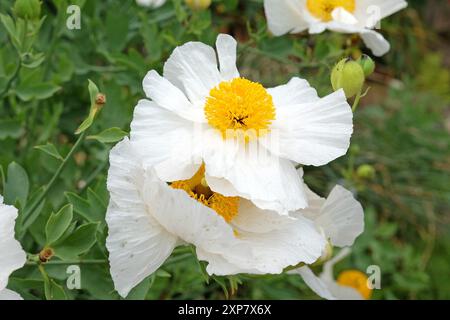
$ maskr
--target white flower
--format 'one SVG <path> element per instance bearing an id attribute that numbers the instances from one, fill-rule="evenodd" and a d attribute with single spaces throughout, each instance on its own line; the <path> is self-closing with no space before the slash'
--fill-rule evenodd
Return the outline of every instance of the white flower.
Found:
<path id="1" fill-rule="evenodd" d="M 126 139 L 112 150 L 110 156 L 110 168 L 108 176 L 108 188 L 111 197 L 106 217 L 109 229 L 106 245 L 108 249 L 112 277 L 117 291 L 123 297 L 127 296 L 131 289 L 158 269 L 171 254 L 176 246 L 187 244 L 194 245 L 199 259 L 208 262 L 207 273 L 218 275 L 231 275 L 241 273 L 264 274 L 280 274 L 287 266 L 295 266 L 301 263 L 312 264 L 324 253 L 326 239 L 311 220 L 301 215 L 293 217 L 259 209 L 248 200 L 236 197 L 226 197 L 211 190 L 205 182 L 203 167 L 190 179 L 169 184 L 156 177 L 152 168 L 145 168 L 133 144 Z"/>
<path id="2" fill-rule="evenodd" d="M 298 33 L 307 30 L 312 34 L 320 33 L 327 29 L 338 32 L 347 33 L 359 33 L 365 43 L 372 51 L 374 55 L 381 56 L 389 51 L 390 45 L 381 34 L 373 30 L 380 22 L 380 20 L 403 9 L 407 6 L 407 2 L 403 0 L 264 0 L 265 11 L 268 22 L 269 29 L 273 34 L 277 36 L 289 33 Z"/>
<path id="3" fill-rule="evenodd" d="M 327 199 L 323 199 L 307 188 L 308 199 L 310 205 L 306 210 L 301 210 L 296 213 L 308 218 L 314 221 L 318 229 L 322 231 L 326 238 L 329 239 L 331 245 L 338 247 L 345 247 L 353 245 L 354 241 L 364 231 L 364 215 L 363 210 L 359 202 L 354 199 L 352 193 L 340 186 L 336 186 L 331 192 Z M 332 259 L 326 262 L 322 273 L 319 277 L 315 275 L 309 267 L 305 266 L 297 269 L 290 273 L 296 273 L 301 275 L 308 286 L 316 293 L 320 296 L 326 299 L 360 299 L 364 296 L 366 299 L 370 294 L 370 290 L 365 286 L 367 278 L 364 274 L 358 271 L 352 270 L 342 274 L 342 278 L 339 283 L 334 280 L 333 271 L 333 265 L 343 259 L 349 252 L 349 248 L 344 248 Z M 361 284 L 357 289 L 347 286 L 348 282 Z"/>
<path id="4" fill-rule="evenodd" d="M 165 0 L 136 0 L 136 3 L 141 6 L 153 8 L 157 8 L 162 6 L 167 1 Z"/>
<path id="5" fill-rule="evenodd" d="M 20 295 L 6 288 L 10 274 L 24 265 L 26 261 L 26 254 L 22 249 L 20 244 L 14 237 L 15 231 L 14 233 L 15 220 L 18 216 L 18 212 L 16 208 L 3 204 L 3 198 L 0 194 L 0 300 L 17 300 L 21 299 Z"/>
<path id="6" fill-rule="evenodd" d="M 220 34 L 217 39 L 217 53 L 208 45 L 197 42 L 190 42 L 176 49 L 165 64 L 163 78 L 154 69 L 148 73 L 143 82 L 144 91 L 150 100 L 141 100 L 136 107 L 131 128 L 131 142 L 142 157 L 146 167 L 154 167 L 160 179 L 166 181 L 184 180 L 194 175 L 204 162 L 206 169 L 206 179 L 212 190 L 227 196 L 239 196 L 250 200 L 261 209 L 272 210 L 285 214 L 307 206 L 302 182 L 298 177 L 292 161 L 306 165 L 324 165 L 347 152 L 353 128 L 352 119 L 353 115 L 342 90 L 338 91 L 323 98 L 319 98 L 316 91 L 304 79 L 294 78 L 287 84 L 267 90 L 260 84 L 241 78 L 236 66 L 236 42 L 231 36 Z"/>

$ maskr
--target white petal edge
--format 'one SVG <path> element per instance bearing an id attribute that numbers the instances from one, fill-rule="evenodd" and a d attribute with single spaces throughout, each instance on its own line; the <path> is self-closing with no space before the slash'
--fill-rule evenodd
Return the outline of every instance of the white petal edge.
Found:
<path id="1" fill-rule="evenodd" d="M 109 258 L 112 278 L 116 289 L 122 297 L 126 297 L 133 287 L 157 270 L 171 254 L 177 243 L 177 238 L 165 230 L 152 216 L 142 197 L 144 180 L 144 171 L 138 156 L 132 149 L 130 142 L 126 139 L 112 149 L 110 156 L 110 166 L 107 183 L 111 198 L 106 215 L 106 221 L 108 225 L 109 231 L 106 243 L 109 253 Z"/>
<path id="2" fill-rule="evenodd" d="M 240 77 L 239 71 L 236 66 L 237 58 L 237 42 L 232 36 L 224 34 L 220 34 L 217 38 L 216 45 L 217 53 L 220 67 L 220 71 L 222 79 L 227 81 L 236 78 Z"/>
<path id="3" fill-rule="evenodd" d="M 361 32 L 361 37 L 363 40 L 365 44 L 372 52 L 375 56 L 382 56 L 389 52 L 390 48 L 391 47 L 389 42 L 379 33 L 371 30 L 368 30 Z"/>
<path id="4" fill-rule="evenodd" d="M 4 290 L 0 290 L 0 301 L 5 301 L 10 300 L 8 301 L 17 300 L 23 300 L 23 298 L 17 293 L 13 291 L 6 289 L 2 289 Z"/>
<path id="5" fill-rule="evenodd" d="M 302 32 L 308 28 L 308 23 L 303 19 L 302 6 L 302 0 L 264 0 L 264 7 L 269 30 L 276 36 L 280 36 L 293 31 L 298 32 Z"/>

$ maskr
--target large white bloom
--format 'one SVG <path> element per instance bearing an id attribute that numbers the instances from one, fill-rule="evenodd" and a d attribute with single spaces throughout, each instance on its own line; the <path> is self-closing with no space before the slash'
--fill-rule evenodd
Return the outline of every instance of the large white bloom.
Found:
<path id="1" fill-rule="evenodd" d="M 157 8 L 162 6 L 167 1 L 165 0 L 136 0 L 136 2 L 138 5 L 152 8 Z"/>
<path id="2" fill-rule="evenodd" d="M 336 186 L 331 192 L 327 199 L 321 198 L 310 190 L 307 191 L 310 206 L 306 209 L 296 213 L 308 218 L 314 221 L 318 229 L 322 231 L 332 246 L 341 247 L 347 247 L 353 245 L 354 241 L 364 231 L 364 217 L 363 210 L 359 202 L 355 200 L 352 194 L 341 186 Z M 333 268 L 335 264 L 347 256 L 350 252 L 348 248 L 344 248 L 333 258 L 324 264 L 323 272 L 317 277 L 310 268 L 306 265 L 290 273 L 297 273 L 301 275 L 308 286 L 316 293 L 323 298 L 328 299 L 361 299 L 362 295 L 356 289 L 337 283 L 333 274 Z M 361 279 L 366 280 L 363 274 L 353 270 L 347 273 L 353 279 L 360 281 Z M 358 288 L 365 294 L 369 292 L 367 288 L 362 287 Z"/>
<path id="3" fill-rule="evenodd" d="M 143 160 L 146 167 L 153 167 L 161 180 L 172 181 L 187 179 L 195 174 L 204 162 L 206 169 L 206 179 L 212 190 L 227 196 L 239 196 L 250 200 L 261 209 L 272 210 L 283 214 L 308 206 L 302 183 L 298 177 L 293 162 L 317 166 L 323 165 L 345 154 L 349 146 L 349 141 L 353 130 L 351 109 L 342 90 L 338 91 L 323 98 L 319 98 L 316 91 L 304 79 L 294 78 L 287 84 L 267 90 L 260 84 L 241 78 L 236 66 L 236 42 L 231 36 L 220 34 L 217 39 L 216 51 L 208 45 L 197 42 L 190 42 L 176 49 L 165 64 L 163 77 L 153 70 L 148 73 L 143 82 L 144 91 L 150 100 L 141 100 L 135 110 L 131 130 L 131 142 Z"/>
<path id="4" fill-rule="evenodd" d="M 14 231 L 15 221 L 18 215 L 18 212 L 16 208 L 3 204 L 3 198 L 0 194 L 0 300 L 16 300 L 21 299 L 20 295 L 6 288 L 10 274 L 24 265 L 26 261 L 26 254 L 22 249 L 20 244 L 14 237 L 15 233 Z"/>
<path id="5" fill-rule="evenodd" d="M 273 34 L 278 36 L 288 33 L 298 33 L 307 30 L 312 34 L 320 33 L 327 29 L 338 32 L 347 33 L 359 33 L 365 43 L 372 51 L 374 55 L 381 56 L 389 51 L 390 45 L 381 34 L 373 30 L 380 22 L 384 18 L 406 7 L 408 2 L 401 0 L 264 0 L 265 11 L 268 22 L 269 29 Z"/>
<path id="6" fill-rule="evenodd" d="M 198 258 L 208 262 L 207 273 L 219 275 L 229 275 L 241 273 L 264 274 L 280 274 L 287 266 L 295 266 L 300 263 L 312 264 L 324 253 L 326 240 L 313 221 L 299 214 L 295 217 L 291 217 L 266 210 L 261 210 L 245 199 L 234 197 L 225 197 L 210 190 L 205 183 L 202 169 L 189 180 L 175 182 L 170 185 L 156 177 L 151 168 L 145 168 L 134 146 L 126 139 L 117 145 L 110 153 L 110 168 L 108 176 L 108 188 L 111 197 L 106 217 L 109 229 L 107 241 L 112 278 L 120 295 L 127 296 L 131 289 L 159 268 L 170 255 L 175 247 L 187 243 L 195 246 Z"/>

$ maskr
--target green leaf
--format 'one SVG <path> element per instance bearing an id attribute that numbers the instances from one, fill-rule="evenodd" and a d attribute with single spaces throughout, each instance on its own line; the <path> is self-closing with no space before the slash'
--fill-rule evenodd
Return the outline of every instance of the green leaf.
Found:
<path id="1" fill-rule="evenodd" d="M 21 42 L 19 37 L 17 33 L 16 27 L 14 23 L 14 20 L 8 15 L 6 15 L 0 14 L 0 20 L 2 24 L 3 24 L 13 43 L 15 47 L 19 50 L 21 49 Z"/>
<path id="2" fill-rule="evenodd" d="M 96 100 L 98 93 L 99 95 L 99 90 L 95 83 L 90 80 L 88 80 L 88 88 L 90 96 L 90 111 L 88 117 L 84 120 L 80 126 L 76 131 L 75 134 L 80 134 L 88 129 L 93 123 L 96 115 L 99 110 L 99 109 L 96 104 Z"/>
<path id="3" fill-rule="evenodd" d="M 49 219 L 48 219 L 45 232 L 46 232 L 47 245 L 49 246 L 61 238 L 70 225 L 73 217 L 73 206 L 69 204 L 65 206 L 57 213 L 52 213 Z"/>
<path id="4" fill-rule="evenodd" d="M 38 100 L 44 100 L 51 97 L 62 88 L 50 82 L 43 82 L 41 83 L 35 83 L 31 84 L 27 83 L 21 83 L 16 90 L 17 96 L 22 100 L 27 102 L 35 99 Z"/>
<path id="5" fill-rule="evenodd" d="M 29 191 L 29 181 L 28 176 L 26 172 L 20 165 L 13 161 L 8 167 L 7 174 L 7 182 L 6 180 L 4 199 L 5 197 L 5 203 L 14 205 L 18 200 L 23 207 L 25 206 Z"/>
<path id="6" fill-rule="evenodd" d="M 65 292 L 62 286 L 58 284 L 52 279 L 46 279 L 45 283 L 44 281 L 45 296 L 47 300 L 67 300 L 67 297 Z"/>
<path id="7" fill-rule="evenodd" d="M 117 142 L 121 140 L 126 136 L 129 134 L 117 127 L 113 127 L 105 130 L 99 134 L 97 135 L 88 136 L 87 139 L 96 140 L 102 143 L 113 143 Z"/>
<path id="8" fill-rule="evenodd" d="M 81 226 L 77 229 L 63 241 L 57 244 L 53 247 L 56 256 L 57 256 L 64 260 L 77 259 L 79 255 L 85 253 L 95 244 L 96 240 L 96 234 L 98 226 L 98 223 L 88 223 Z"/>
<path id="9" fill-rule="evenodd" d="M 19 138 L 22 134 L 23 133 L 23 129 L 20 121 L 19 120 L 7 119 L 2 119 L 4 120 L 0 120 L 0 140 L 6 139 L 7 138 L 11 138 L 15 139 Z"/>
<path id="10" fill-rule="evenodd" d="M 69 192 L 65 194 L 67 199 L 74 207 L 74 211 L 85 219 L 90 222 L 97 222 L 104 221 L 106 210 L 106 205 L 107 201 L 105 202 L 90 188 L 88 188 L 87 195 L 87 200 L 74 193 Z"/>
<path id="11" fill-rule="evenodd" d="M 45 145 L 35 146 L 34 148 L 44 152 L 45 153 L 59 160 L 63 161 L 63 157 L 61 156 L 56 148 L 53 144 L 49 143 L 48 143 Z"/>

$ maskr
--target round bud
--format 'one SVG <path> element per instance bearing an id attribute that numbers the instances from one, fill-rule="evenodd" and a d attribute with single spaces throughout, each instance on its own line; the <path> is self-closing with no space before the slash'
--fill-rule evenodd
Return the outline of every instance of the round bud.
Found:
<path id="1" fill-rule="evenodd" d="M 211 4 L 211 0 L 185 0 L 186 4 L 193 10 L 204 10 L 208 8 Z"/>
<path id="2" fill-rule="evenodd" d="M 360 64 L 354 61 L 347 59 L 342 59 L 333 69 L 331 75 L 331 82 L 334 90 L 336 91 L 340 89 L 343 89 L 347 98 L 353 97 L 361 92 L 363 86 L 365 81 L 365 77 L 364 72 Z"/>
<path id="3" fill-rule="evenodd" d="M 369 56 L 365 55 L 364 55 L 360 57 L 358 61 L 362 68 L 364 72 L 365 77 L 367 77 L 371 75 L 375 70 L 375 63 Z"/>
<path id="4" fill-rule="evenodd" d="M 356 173 L 359 178 L 364 179 L 371 180 L 375 178 L 376 172 L 375 168 L 373 166 L 366 164 L 359 166 Z"/>

